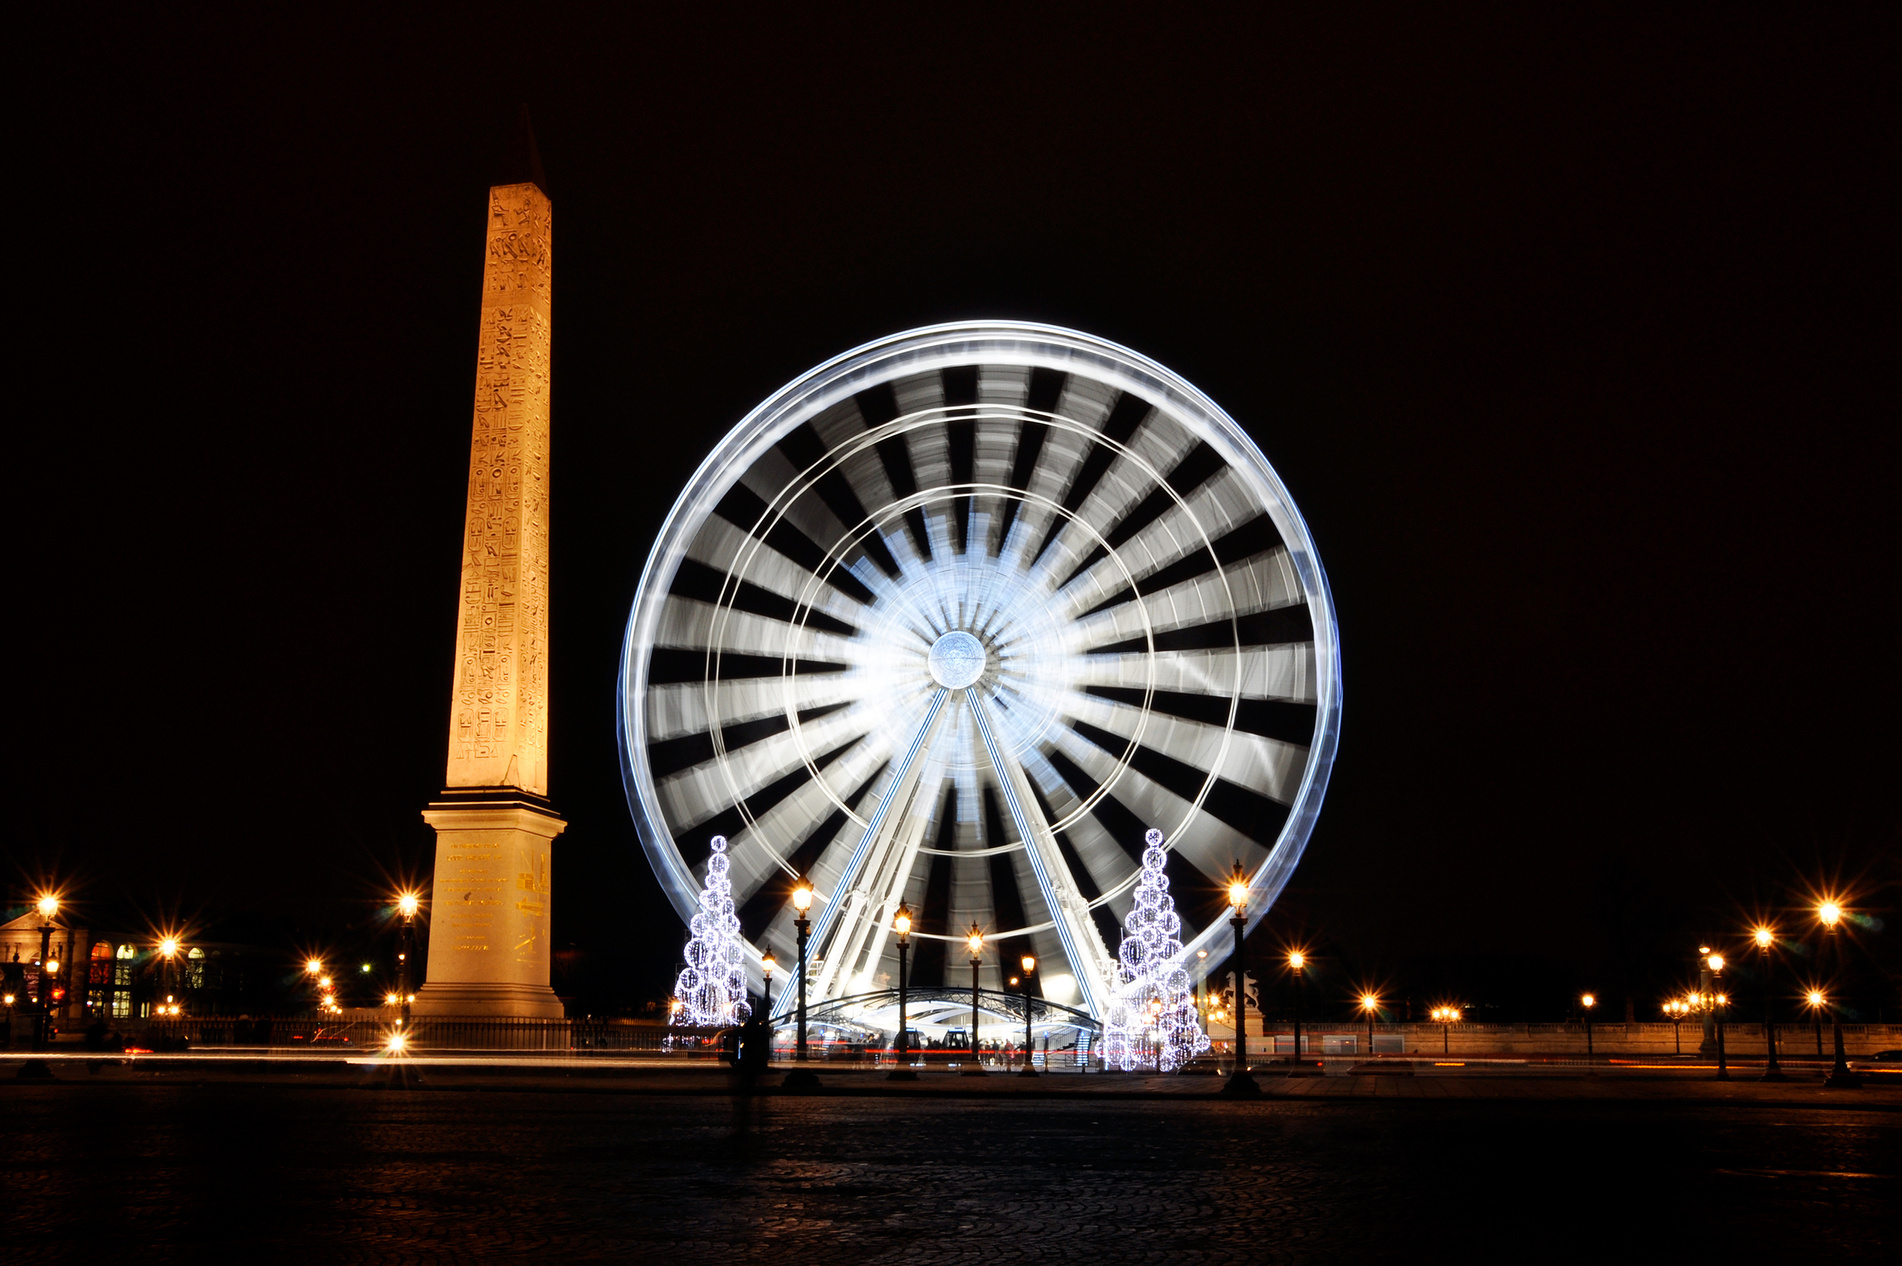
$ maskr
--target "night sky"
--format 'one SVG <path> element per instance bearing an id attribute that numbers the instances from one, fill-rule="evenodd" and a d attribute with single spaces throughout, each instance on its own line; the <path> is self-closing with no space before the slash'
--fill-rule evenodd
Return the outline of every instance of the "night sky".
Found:
<path id="1" fill-rule="evenodd" d="M 725 430 L 786 380 L 865 339 L 943 320 L 1020 317 L 1084 329 L 1157 358 L 1205 390 L 1254 434 L 1309 521 L 1339 609 L 1345 682 L 1342 745 L 1319 827 L 1261 946 L 1298 933 L 1324 949 L 1332 979 L 1557 1013 L 1574 987 L 1651 1006 L 1694 949 L 1835 881 L 1872 915 L 1857 939 L 1893 967 L 1902 930 L 1897 798 L 1897 129 L 1894 10 L 1536 24 L 1365 16 L 1329 24 L 1185 22 L 1177 7 L 885 14 L 595 19 L 476 5 L 449 22 L 325 13 L 301 28 L 141 14 L 31 31 L 14 147 L 15 549 L 15 814 L 6 832 L 10 902 L 52 876 L 103 926 L 181 918 L 287 946 L 369 934 L 390 881 L 429 875 L 432 841 L 418 811 L 441 787 L 486 203 L 519 108 L 530 106 L 555 204 L 552 801 L 572 822 L 555 855 L 555 933 L 631 999 L 664 993 L 683 932 L 641 855 L 620 785 L 613 722 L 618 647 L 641 565 L 677 489 Z M 1895 1015 L 1894 977 L 1863 1000 Z"/>

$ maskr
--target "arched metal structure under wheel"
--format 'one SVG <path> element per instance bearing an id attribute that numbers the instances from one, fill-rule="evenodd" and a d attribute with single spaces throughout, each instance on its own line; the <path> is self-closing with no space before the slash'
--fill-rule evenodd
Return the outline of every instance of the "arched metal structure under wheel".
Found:
<path id="1" fill-rule="evenodd" d="M 1339 657 L 1330 594 L 1304 522 L 1257 446 L 1216 404 L 1169 370 L 1127 349 L 1072 331 L 1022 324 L 967 323 L 904 333 L 845 354 L 791 383 L 741 421 L 699 469 L 669 515 L 641 579 L 622 654 L 619 728 L 630 806 L 653 869 L 683 918 L 694 912 L 711 836 L 724 834 L 754 981 L 764 946 L 782 966 L 775 1012 L 791 1009 L 795 931 L 785 897 L 793 877 L 809 874 L 817 890 L 808 999 L 815 1006 L 889 986 L 896 968 L 890 916 L 901 900 L 913 910 L 912 980 L 953 992 L 969 970 L 961 940 L 972 922 L 987 936 L 983 983 L 995 990 L 1023 952 L 1036 955 L 1043 994 L 1099 1017 L 1113 988 L 1119 931 L 1149 826 L 1165 831 L 1189 966 L 1202 948 L 1219 964 L 1229 935 L 1218 914 L 1199 915 L 1237 860 L 1249 875 L 1251 919 L 1265 914 L 1301 854 L 1321 802 L 1339 729 Z"/>

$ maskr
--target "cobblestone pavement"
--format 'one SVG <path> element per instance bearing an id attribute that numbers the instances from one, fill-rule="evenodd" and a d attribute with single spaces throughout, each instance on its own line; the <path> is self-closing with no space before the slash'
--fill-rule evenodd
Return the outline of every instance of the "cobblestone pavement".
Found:
<path id="1" fill-rule="evenodd" d="M 1288 1098 L 1247 1104 L 1191 1099 L 761 1098 L 742 1116 L 730 1099 L 703 1095 L 583 1094 L 527 1089 L 390 1088 L 200 1081 L 0 1087 L 6 1174 L 0 1253 L 6 1260 L 436 1262 L 506 1259 L 919 1263 L 1027 1260 L 1088 1262 L 1549 1261 L 1746 1252 L 1832 1261 L 1895 1261 L 1902 1210 L 1902 1113 L 1749 1103 L 1574 1099 Z"/>

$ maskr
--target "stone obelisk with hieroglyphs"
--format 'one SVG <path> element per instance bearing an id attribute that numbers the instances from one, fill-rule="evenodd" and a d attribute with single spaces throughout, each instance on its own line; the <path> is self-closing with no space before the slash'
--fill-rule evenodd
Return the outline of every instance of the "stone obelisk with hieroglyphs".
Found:
<path id="1" fill-rule="evenodd" d="M 550 868 L 553 839 L 566 826 L 547 802 L 548 711 L 551 205 L 523 116 L 527 179 L 489 190 L 486 248 L 445 791 L 422 815 L 437 834 L 427 978 L 412 1009 L 419 1015 L 560 1018 L 564 1011 L 550 987 Z"/>

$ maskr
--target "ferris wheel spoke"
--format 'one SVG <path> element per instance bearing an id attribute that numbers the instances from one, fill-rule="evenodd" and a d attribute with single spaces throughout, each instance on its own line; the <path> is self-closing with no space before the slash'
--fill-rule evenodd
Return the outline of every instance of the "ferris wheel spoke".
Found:
<path id="1" fill-rule="evenodd" d="M 665 739 L 650 741 L 647 748 L 649 765 L 658 781 L 678 772 L 714 761 L 718 755 L 711 730 L 702 730 Z M 730 754 L 783 733 L 790 728 L 791 722 L 783 711 L 748 720 L 721 725 L 721 747 Z M 798 711 L 796 716 L 802 726 L 855 705 L 844 700 Z"/>
<path id="2" fill-rule="evenodd" d="M 793 609 L 824 613 L 856 629 L 865 619 L 867 606 L 837 588 L 819 581 L 813 573 L 763 542 L 718 517 L 710 517 L 688 547 L 682 566 L 689 561 L 713 572 L 724 583 L 716 585 L 715 601 L 721 588 L 731 589 L 730 576 L 769 592 L 775 598 L 793 604 Z"/>
<path id="3" fill-rule="evenodd" d="M 788 708 L 800 712 L 833 704 L 855 702 L 863 698 L 863 680 L 848 673 L 831 673 L 787 678 L 775 676 L 708 682 L 702 679 L 654 686 L 649 690 L 646 731 L 648 744 L 696 734 L 708 734 L 714 724 L 731 725 L 787 713 Z"/>
<path id="4" fill-rule="evenodd" d="M 1162 482 L 1110 523 L 1099 528 L 1103 541 L 1093 546 L 1078 564 L 1059 582 L 1058 589 L 1064 589 L 1108 557 L 1111 550 L 1117 550 L 1192 497 L 1206 482 L 1227 468 L 1222 458 L 1206 441 L 1196 441 L 1178 460 Z"/>
<path id="5" fill-rule="evenodd" d="M 742 483 L 735 483 L 724 495 L 713 511 L 745 534 L 762 533 L 757 537 L 778 553 L 860 604 L 870 605 L 877 600 L 874 593 L 850 568 L 830 566 L 827 551 L 786 517 L 771 518 L 766 500 Z"/>
<path id="6" fill-rule="evenodd" d="M 853 891 L 862 871 L 881 839 L 895 804 L 910 797 L 916 781 L 912 773 L 927 745 L 950 691 L 939 687 L 905 748 L 886 789 L 832 885 L 832 891 L 815 926 L 813 944 L 829 955 L 829 938 L 850 905 L 853 917 L 862 920 L 869 912 L 865 899 Z M 828 961 L 829 979 L 837 979 L 838 962 Z M 853 928 L 841 928 L 837 938 L 850 940 Z"/>
<path id="7" fill-rule="evenodd" d="M 1188 805 L 1133 771 L 1118 770 L 1113 759 L 1088 744 L 1080 744 L 1073 752 L 1054 745 L 1043 752 L 1061 781 L 1061 791 L 1068 800 L 1056 799 L 1057 806 L 1069 816 L 1080 803 L 1092 804 L 1086 816 L 1074 819 L 1070 828 L 1080 843 L 1094 836 L 1123 853 L 1123 879 L 1103 887 L 1112 896 L 1104 903 L 1121 912 L 1128 908 L 1128 890 L 1139 876 L 1144 837 L 1151 822 L 1180 820 Z M 1191 866 L 1170 847 L 1171 865 Z M 1105 780 L 1112 780 L 1113 791 L 1106 789 Z M 1172 870 L 1172 882 L 1179 875 Z"/>
<path id="8" fill-rule="evenodd" d="M 1238 644 L 1243 647 L 1269 647 L 1294 643 L 1312 643 L 1314 634 L 1310 609 L 1303 603 L 1251 612 L 1200 624 L 1187 624 L 1154 632 L 1148 642 L 1139 636 L 1092 646 L 1085 652 L 1090 655 L 1113 655 L 1145 650 L 1152 644 L 1156 652 L 1232 649 Z"/>
<path id="9" fill-rule="evenodd" d="M 1181 719 L 1152 711 L 1144 724 L 1136 758 L 1149 753 L 1176 766 L 1173 780 L 1153 773 L 1149 776 L 1175 790 L 1188 775 L 1196 778 L 1198 788 L 1212 770 L 1218 775 L 1211 794 L 1225 782 L 1241 787 L 1254 788 L 1282 806 L 1291 803 L 1297 793 L 1312 730 L 1293 743 L 1197 721 Z M 1114 703 L 1092 696 L 1070 719 L 1072 726 L 1093 726 L 1092 742 L 1106 734 L 1120 756 L 1142 717 L 1139 707 Z M 1193 800 L 1193 792 L 1182 799 Z"/>
<path id="10" fill-rule="evenodd" d="M 820 471 L 813 491 L 838 523 L 840 529 L 831 539 L 840 541 L 853 526 L 867 519 L 865 507 L 842 473 L 835 467 L 828 469 L 828 447 L 809 423 L 794 427 L 779 442 L 778 447 L 805 480 L 816 467 Z M 864 537 L 859 547 L 889 579 L 899 576 L 899 565 L 876 533 Z"/>
<path id="11" fill-rule="evenodd" d="M 1090 1010 L 1107 1001 L 1106 951 L 1093 935 L 1094 929 L 1081 920 L 1087 905 L 1055 845 L 1048 822 L 1034 820 L 1038 808 L 1020 769 L 1003 755 L 988 716 L 988 704 L 967 690 L 968 702 L 1017 834 L 1028 868 L 1033 872 L 1048 918 L 1055 922 L 1062 949 Z M 994 873 L 997 860 L 1014 861 L 1008 854 L 993 858 Z M 1022 919 L 1021 901 L 1016 915 Z M 996 833 L 1003 834 L 1001 821 Z"/>
<path id="12" fill-rule="evenodd" d="M 1210 781 L 1201 769 L 1146 744 L 1138 744 L 1128 756 L 1128 769 L 1180 801 L 1184 810 L 1202 794 L 1202 811 L 1235 828 L 1251 838 L 1272 841 L 1287 818 L 1289 807 L 1255 790 L 1219 776 Z M 1072 733 L 1106 753 L 1110 758 L 1120 760 L 1128 746 L 1127 739 L 1083 720 L 1073 720 L 1068 727 Z"/>
<path id="13" fill-rule="evenodd" d="M 802 612 L 794 599 L 746 580 L 735 582 L 729 574 L 689 558 L 682 560 L 669 590 L 675 596 L 703 603 L 716 608 L 723 605 L 740 612 L 772 620 L 789 626 L 802 627 L 847 638 L 856 637 L 860 631 L 857 627 L 822 610 L 808 609 Z"/>
<path id="14" fill-rule="evenodd" d="M 681 825 L 675 832 L 675 840 L 683 859 L 691 859 L 689 864 L 697 866 L 704 862 L 711 838 L 716 835 L 736 837 L 747 827 L 749 819 L 757 819 L 813 778 L 813 771 L 802 764 L 760 787 L 737 804 L 730 799 L 713 802 L 725 806 L 712 813 L 706 813 L 707 803 L 688 793 L 687 788 L 676 786 L 674 796 L 663 801 Z M 821 774 L 865 739 L 858 737 L 814 756 L 814 765 Z"/>
<path id="15" fill-rule="evenodd" d="M 1036 421 L 1026 421 L 1019 427 L 1010 465 L 1009 486 L 1020 492 L 1029 491 L 1049 430 L 1048 424 Z M 1064 372 L 1046 367 L 1032 367 L 1029 377 L 1024 407 L 1033 413 L 1050 414 L 1055 412 L 1068 378 Z M 993 557 L 1002 556 L 1018 518 L 1021 500 L 1007 497 L 1002 506 L 990 550 Z"/>
<path id="16" fill-rule="evenodd" d="M 1237 731 L 1304 747 L 1311 743 L 1318 715 L 1316 704 L 1283 699 L 1239 698 L 1234 709 L 1234 724 Z M 1149 694 L 1148 705 L 1155 712 L 1211 726 L 1226 726 L 1229 718 L 1230 699 L 1219 693 L 1197 694 L 1157 689 Z M 1088 685 L 1083 690 L 1090 695 L 1134 708 L 1143 707 L 1145 691 L 1131 687 Z"/>
<path id="17" fill-rule="evenodd" d="M 811 778 L 814 766 L 821 768 L 857 744 L 872 738 L 857 727 L 829 727 L 825 719 L 815 724 L 803 750 L 787 733 L 657 781 L 654 789 L 682 825 L 699 825 L 740 809 L 722 806 L 744 805 L 744 818 L 755 818 Z M 739 827 L 713 832 L 733 837 L 739 835 Z"/>
<path id="18" fill-rule="evenodd" d="M 1222 695 L 1238 694 L 1244 699 L 1282 700 L 1314 706 L 1317 695 L 1313 643 L 1301 642 L 1236 650 L 1232 645 L 1203 650 L 1178 650 L 1150 656 L 1144 651 L 1083 656 L 1071 685 L 1091 691 L 1098 687 L 1124 689 L 1153 680 L 1156 691 Z"/>
<path id="19" fill-rule="evenodd" d="M 841 662 L 799 659 L 789 661 L 779 657 L 727 652 L 718 657 L 722 680 L 738 680 L 750 678 L 780 678 L 789 671 L 800 676 L 820 677 L 850 672 L 850 666 Z M 661 686 L 704 682 L 712 660 L 710 652 L 702 648 L 657 646 L 650 655 L 647 679 L 651 685 Z"/>
<path id="20" fill-rule="evenodd" d="M 895 499 L 911 498 L 918 490 L 917 476 L 906 437 L 902 434 L 889 436 L 876 442 L 874 447 Z M 891 383 L 886 382 L 861 390 L 853 398 L 865 428 L 871 431 L 892 421 L 899 415 L 899 407 Z M 917 555 L 924 562 L 932 561 L 932 549 L 922 510 L 914 506 L 903 513 L 904 522 Z"/>
<path id="21" fill-rule="evenodd" d="M 1063 495 L 1061 503 L 1066 513 L 1075 514 L 1093 492 L 1116 455 L 1116 450 L 1102 444 L 1091 444 L 1089 451 Z M 1118 444 L 1127 445 L 1138 427 L 1153 411 L 1150 402 L 1131 392 L 1123 392 L 1116 401 L 1099 429 L 1104 437 Z M 1052 523 L 1031 559 L 1033 567 L 1062 531 L 1067 520 L 1060 518 Z"/>
<path id="22" fill-rule="evenodd" d="M 1137 577 L 1133 587 L 1125 586 L 1087 609 L 1078 612 L 1076 618 L 1082 620 L 1143 597 L 1160 594 L 1181 585 L 1201 580 L 1220 568 L 1226 570 L 1277 550 L 1285 551 L 1278 531 L 1266 514 L 1260 514 L 1222 533 L 1208 546 L 1198 541 L 1172 562 Z"/>
<path id="23" fill-rule="evenodd" d="M 776 929 L 789 935 L 793 915 L 788 906 L 784 883 L 774 881 L 800 875 L 821 886 L 840 858 L 826 859 L 850 818 L 846 809 L 857 810 L 891 763 L 869 747 L 858 748 L 827 771 L 827 777 L 839 786 L 846 807 L 836 807 L 827 791 L 811 781 L 759 819 L 758 830 L 742 842 L 759 846 L 768 863 L 755 886 L 744 891 L 735 886 L 736 899 L 743 902 L 740 914 L 743 927 L 769 933 Z"/>

